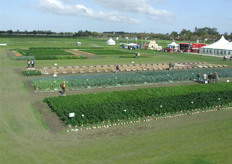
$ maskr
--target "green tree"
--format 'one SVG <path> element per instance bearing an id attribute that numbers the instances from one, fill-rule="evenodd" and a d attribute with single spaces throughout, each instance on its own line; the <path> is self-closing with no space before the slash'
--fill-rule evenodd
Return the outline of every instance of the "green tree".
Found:
<path id="1" fill-rule="evenodd" d="M 11 34 L 13 34 L 13 30 L 7 30 L 7 34 L 13 35 Z"/>
<path id="2" fill-rule="evenodd" d="M 170 39 L 174 39 L 178 38 L 178 33 L 175 31 L 173 31 L 170 35 Z"/>

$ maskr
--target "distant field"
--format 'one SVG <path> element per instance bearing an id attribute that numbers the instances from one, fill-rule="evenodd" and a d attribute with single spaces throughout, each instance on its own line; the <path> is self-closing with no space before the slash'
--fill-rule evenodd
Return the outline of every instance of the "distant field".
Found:
<path id="1" fill-rule="evenodd" d="M 94 38 L 0 38 L 1 42 L 7 43 L 7 46 L 0 47 L 0 75 L 1 79 L 0 92 L 0 158 L 1 163 L 5 163 L 16 164 L 21 163 L 25 164 L 38 163 L 104 163 L 172 163 L 182 164 L 191 163 L 196 164 L 200 163 L 205 164 L 210 164 L 214 163 L 221 164 L 232 162 L 232 145 L 231 138 L 232 130 L 231 126 L 232 122 L 232 109 L 223 110 L 180 117 L 171 118 L 117 126 L 106 128 L 88 130 L 67 133 L 66 130 L 55 131 L 51 131 L 50 126 L 45 120 L 50 120 L 53 128 L 59 128 L 64 126 L 53 114 L 48 108 L 43 107 L 41 101 L 50 94 L 56 94 L 55 92 L 39 94 L 32 92 L 28 87 L 28 78 L 23 76 L 21 72 L 28 66 L 24 60 L 12 60 L 14 55 L 9 49 L 28 49 L 31 47 L 68 47 L 74 49 L 80 48 L 76 44 L 77 41 L 82 42 L 82 47 L 94 47 L 111 48 L 118 51 L 123 51 L 119 46 L 106 46 L 106 38 L 102 39 Z M 86 60 L 36 60 L 35 67 L 54 67 L 54 63 L 58 66 L 74 66 L 124 64 L 131 64 L 132 60 L 136 64 L 180 62 L 204 62 L 223 65 L 232 66 L 230 61 L 223 61 L 222 58 L 196 55 L 194 54 L 175 54 L 156 52 L 149 50 L 124 50 L 127 52 L 134 53 L 139 52 L 148 58 L 121 58 L 107 57 L 99 55 L 95 58 L 90 58 Z M 160 41 L 164 46 L 173 41 Z M 125 40 L 120 40 L 120 42 L 125 42 Z M 55 124 L 57 120 L 60 124 Z M 42 114 L 38 113 L 42 110 Z"/>

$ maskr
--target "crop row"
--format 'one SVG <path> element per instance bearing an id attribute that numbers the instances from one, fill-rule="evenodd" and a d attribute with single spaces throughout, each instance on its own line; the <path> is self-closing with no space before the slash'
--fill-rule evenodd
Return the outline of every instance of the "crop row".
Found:
<path id="1" fill-rule="evenodd" d="M 41 75 L 41 72 L 37 70 L 25 70 L 24 72 L 23 70 L 23 75 L 26 76 L 37 76 Z"/>
<path id="2" fill-rule="evenodd" d="M 26 51 L 26 50 L 19 49 L 18 52 L 22 54 L 24 56 L 26 56 L 28 53 L 28 56 L 47 56 L 62 55 L 74 55 L 71 53 L 67 52 L 63 49 L 30 49 Z"/>
<path id="3" fill-rule="evenodd" d="M 66 59 L 87 59 L 87 57 L 79 56 L 49 56 L 45 55 L 47 56 L 35 56 L 34 58 L 37 60 L 51 60 Z"/>
<path id="4" fill-rule="evenodd" d="M 74 49 L 78 48 L 80 50 L 87 50 L 85 49 L 89 50 L 91 49 L 98 50 L 108 49 L 108 50 L 113 48 L 107 47 L 88 47 L 82 46 L 80 47 L 30 47 L 29 50 L 45 50 L 60 49 L 72 49 L 76 48 Z"/>
<path id="5" fill-rule="evenodd" d="M 13 59 L 18 60 L 35 60 L 35 57 L 31 56 L 14 56 Z"/>
<path id="6" fill-rule="evenodd" d="M 30 81 L 35 90 L 40 91 L 46 91 L 57 90 L 60 88 L 60 84 L 64 81 L 66 81 L 67 89 L 83 89 L 88 88 L 107 87 L 111 86 L 130 85 L 154 83 L 164 82 L 181 81 L 195 80 L 199 71 L 203 77 L 204 73 L 208 74 L 211 73 L 218 72 L 220 78 L 232 77 L 232 68 L 227 68 L 225 69 L 212 69 L 190 70 L 182 70 L 160 71 L 156 71 L 138 72 L 116 73 L 101 74 L 89 75 L 63 76 L 32 79 Z"/>
<path id="7" fill-rule="evenodd" d="M 182 111 L 190 111 L 194 109 L 202 109 L 230 104 L 232 101 L 232 83 L 218 83 L 218 84 L 187 86 L 182 86 L 167 88 L 157 88 L 141 89 L 133 91 L 114 92 L 90 94 L 72 95 L 64 97 L 63 96 L 46 98 L 44 100 L 50 107 L 65 123 L 77 125 L 96 124 L 104 122 L 118 122 L 133 119 L 137 119 L 149 116 L 160 115 L 167 113 L 176 113 Z M 75 113 L 75 117 L 71 120 L 69 117 L 69 113 Z"/>
<path id="8" fill-rule="evenodd" d="M 92 53 L 98 55 L 115 55 L 130 54 L 136 54 L 133 52 L 127 51 L 113 50 L 114 49 L 109 50 L 103 49 L 105 50 L 99 50 L 101 49 L 96 50 L 92 49 L 94 50 L 90 50 L 84 49 L 86 50 L 82 50 L 89 53 Z"/>
<path id="9" fill-rule="evenodd" d="M 29 50 L 53 50 L 56 49 L 54 50 L 59 49 L 73 49 L 73 47 L 30 47 Z"/>

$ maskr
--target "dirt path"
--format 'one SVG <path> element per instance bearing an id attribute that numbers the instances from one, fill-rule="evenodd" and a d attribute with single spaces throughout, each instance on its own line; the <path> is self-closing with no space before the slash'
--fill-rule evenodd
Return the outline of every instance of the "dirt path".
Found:
<path id="1" fill-rule="evenodd" d="M 14 56 L 23 56 L 21 54 L 15 51 L 12 52 L 16 55 Z"/>

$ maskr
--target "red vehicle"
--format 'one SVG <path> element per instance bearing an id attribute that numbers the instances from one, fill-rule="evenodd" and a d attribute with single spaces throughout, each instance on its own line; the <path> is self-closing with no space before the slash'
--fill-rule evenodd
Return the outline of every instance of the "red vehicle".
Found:
<path id="1" fill-rule="evenodd" d="M 164 49 L 163 52 L 173 52 L 173 48 L 170 48 L 168 47 Z"/>
<path id="2" fill-rule="evenodd" d="M 200 48 L 204 46 L 207 46 L 207 44 L 193 43 L 193 45 L 192 52 L 196 52 L 199 53 Z"/>
<path id="3" fill-rule="evenodd" d="M 193 43 L 194 44 L 189 43 L 191 44 L 187 43 L 179 43 L 180 47 L 180 51 L 185 52 L 199 52 L 200 47 L 206 46 L 207 44 Z"/>
<path id="4" fill-rule="evenodd" d="M 188 43 L 179 43 L 180 51 L 183 52 L 191 52 L 193 47 L 193 45 Z"/>

